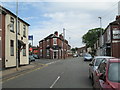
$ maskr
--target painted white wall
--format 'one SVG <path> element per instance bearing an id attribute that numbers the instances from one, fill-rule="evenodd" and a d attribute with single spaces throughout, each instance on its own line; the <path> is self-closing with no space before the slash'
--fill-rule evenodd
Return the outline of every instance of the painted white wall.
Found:
<path id="1" fill-rule="evenodd" d="M 16 66 L 16 21 L 15 16 L 14 19 L 14 31 L 15 33 L 11 32 L 9 27 L 10 21 L 10 19 L 11 15 L 7 14 L 5 18 L 5 25 L 6 23 L 5 28 L 5 67 L 11 67 Z M 28 29 L 29 29 L 27 25 L 26 26 L 26 38 L 24 38 L 23 35 L 23 25 L 24 23 L 20 21 L 20 35 L 18 35 L 18 41 L 19 39 L 20 41 L 22 36 L 23 38 L 23 41 L 26 45 L 26 56 L 23 56 L 23 49 L 20 53 L 20 62 L 21 66 L 23 64 L 29 64 L 29 60 L 28 56 L 29 52 L 28 47 Z M 11 56 L 10 53 L 10 40 L 14 40 L 14 56 Z M 6 61 L 7 60 L 9 61 Z"/>

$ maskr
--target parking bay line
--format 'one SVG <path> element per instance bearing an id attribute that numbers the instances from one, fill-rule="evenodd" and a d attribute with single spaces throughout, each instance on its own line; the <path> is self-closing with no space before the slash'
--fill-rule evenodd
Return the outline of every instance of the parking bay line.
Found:
<path id="1" fill-rule="evenodd" d="M 60 78 L 60 76 L 58 76 L 58 77 L 50 87 L 50 88 L 54 88 L 53 87 Z"/>

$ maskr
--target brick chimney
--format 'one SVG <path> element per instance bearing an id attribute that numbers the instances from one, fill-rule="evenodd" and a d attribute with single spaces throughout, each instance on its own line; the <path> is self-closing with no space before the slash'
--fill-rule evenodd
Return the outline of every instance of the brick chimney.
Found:
<path id="1" fill-rule="evenodd" d="M 54 33 L 57 37 L 58 35 L 58 31 L 55 31 Z"/>
<path id="2" fill-rule="evenodd" d="M 59 36 L 62 40 L 63 38 L 62 34 L 61 33 Z"/>
<path id="3" fill-rule="evenodd" d="M 116 15 L 116 20 L 120 20 L 120 15 L 118 15 L 117 17 Z"/>

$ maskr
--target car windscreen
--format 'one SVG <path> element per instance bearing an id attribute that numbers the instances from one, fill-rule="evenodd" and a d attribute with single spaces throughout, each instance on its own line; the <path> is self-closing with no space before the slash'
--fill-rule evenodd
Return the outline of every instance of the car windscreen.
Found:
<path id="1" fill-rule="evenodd" d="M 118 63 L 110 63 L 109 68 L 108 75 L 108 79 L 113 82 L 119 82 L 120 84 L 120 62 Z"/>
<path id="2" fill-rule="evenodd" d="M 91 57 L 91 55 L 90 54 L 86 54 L 85 57 Z"/>
<path id="3" fill-rule="evenodd" d="M 104 59 L 102 58 L 96 58 L 95 66 L 99 66 L 100 62 Z"/>

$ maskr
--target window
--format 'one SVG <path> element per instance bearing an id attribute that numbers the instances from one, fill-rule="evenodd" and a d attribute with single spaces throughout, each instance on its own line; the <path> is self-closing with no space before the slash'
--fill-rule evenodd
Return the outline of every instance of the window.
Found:
<path id="1" fill-rule="evenodd" d="M 47 46 L 49 46 L 49 38 L 47 41 Z"/>
<path id="2" fill-rule="evenodd" d="M 14 41 L 12 40 L 10 40 L 10 55 L 13 56 L 14 56 Z"/>
<path id="3" fill-rule="evenodd" d="M 26 37 L 26 27 L 27 26 L 23 25 L 23 36 Z"/>
<path id="4" fill-rule="evenodd" d="M 23 47 L 23 56 L 26 56 L 26 44 L 24 44 Z"/>
<path id="5" fill-rule="evenodd" d="M 40 42 L 40 48 L 42 48 L 42 42 Z"/>
<path id="6" fill-rule="evenodd" d="M 120 77 L 119 79 L 120 71 L 119 73 L 120 63 L 111 63 L 109 64 L 108 75 L 108 79 L 113 82 L 120 82 Z"/>
<path id="7" fill-rule="evenodd" d="M 49 50 L 47 50 L 47 56 L 49 56 L 50 52 L 49 54 Z"/>
<path id="8" fill-rule="evenodd" d="M 106 70 L 106 60 L 103 60 L 100 64 L 98 68 L 99 72 L 105 74 Z"/>
<path id="9" fill-rule="evenodd" d="M 20 21 L 18 21 L 18 34 L 20 34 Z"/>
<path id="10" fill-rule="evenodd" d="M 100 58 L 96 58 L 95 66 L 99 66 L 100 62 L 104 59 Z"/>
<path id="11" fill-rule="evenodd" d="M 14 18 L 12 16 L 10 19 L 10 31 L 14 32 Z"/>
<path id="12" fill-rule="evenodd" d="M 42 56 L 42 49 L 40 49 L 40 56 Z"/>
<path id="13" fill-rule="evenodd" d="M 57 38 L 53 38 L 53 44 L 56 45 L 57 45 Z"/>

